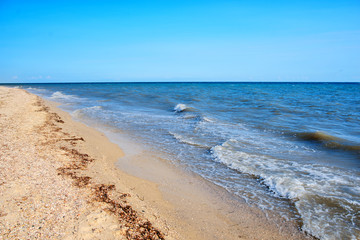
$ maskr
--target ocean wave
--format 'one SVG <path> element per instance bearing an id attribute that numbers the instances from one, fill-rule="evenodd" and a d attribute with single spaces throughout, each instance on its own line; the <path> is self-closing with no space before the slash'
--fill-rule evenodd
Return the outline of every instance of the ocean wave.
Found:
<path id="1" fill-rule="evenodd" d="M 322 142 L 327 141 L 337 141 L 341 140 L 342 142 L 342 139 L 325 133 L 320 131 L 316 131 L 314 132 L 310 132 L 294 133 L 296 134 L 294 135 L 303 140 L 314 141 L 318 141 Z"/>
<path id="2" fill-rule="evenodd" d="M 179 134 L 171 132 L 169 132 L 172 136 L 180 142 L 190 145 L 202 148 L 209 149 L 212 147 L 208 146 L 205 144 L 200 143 L 196 141 L 192 138 L 189 137 L 187 138 Z"/>
<path id="3" fill-rule="evenodd" d="M 231 139 L 222 144 L 214 147 L 210 150 L 214 160 L 223 164 L 232 169 L 255 176 L 277 196 L 290 199 L 294 202 L 296 208 L 301 216 L 303 223 L 303 230 L 321 239 L 338 239 L 342 236 L 356 236 L 356 229 L 347 226 L 352 220 L 354 212 L 360 211 L 360 199 L 357 193 L 343 192 L 345 188 L 352 189 L 356 188 L 356 183 L 360 181 L 360 176 L 354 174 L 345 170 L 337 168 L 310 164 L 302 164 L 287 160 L 278 159 L 268 155 L 250 153 L 239 150 L 237 140 Z"/>
<path id="4" fill-rule="evenodd" d="M 329 149 L 335 149 L 353 152 L 357 152 L 360 153 L 360 146 L 356 145 L 353 145 L 348 141 L 344 139 L 319 131 L 314 131 L 316 132 L 310 132 L 294 133 L 293 135 L 302 140 L 321 143 L 320 144 L 324 147 L 325 147 Z"/>
<path id="5" fill-rule="evenodd" d="M 75 118 L 83 118 L 89 115 L 97 114 L 98 111 L 103 110 L 103 107 L 101 106 L 91 106 L 93 107 L 89 107 L 78 109 L 76 110 L 71 113 Z"/>
<path id="6" fill-rule="evenodd" d="M 198 115 L 194 115 L 190 114 L 192 115 L 184 115 L 180 118 L 185 119 L 197 119 L 200 117 Z"/>
<path id="7" fill-rule="evenodd" d="M 202 117 L 202 120 L 205 122 L 214 123 L 215 121 L 216 120 L 208 117 Z"/>
<path id="8" fill-rule="evenodd" d="M 174 111 L 180 113 L 178 112 L 192 111 L 196 110 L 192 107 L 190 107 L 185 104 L 180 103 L 178 104 L 174 107 Z"/>
<path id="9" fill-rule="evenodd" d="M 28 90 L 43 91 L 47 91 L 45 89 L 32 87 L 25 88 Z"/>
<path id="10" fill-rule="evenodd" d="M 26 90 L 30 92 L 31 93 L 32 93 L 42 96 L 47 97 L 47 93 L 51 92 L 50 91 L 43 88 L 33 87 L 27 87 Z"/>
<path id="11" fill-rule="evenodd" d="M 65 94 L 60 91 L 57 91 L 53 93 L 50 97 L 52 99 L 67 100 L 78 100 L 79 98 L 73 95 L 69 95 Z"/>

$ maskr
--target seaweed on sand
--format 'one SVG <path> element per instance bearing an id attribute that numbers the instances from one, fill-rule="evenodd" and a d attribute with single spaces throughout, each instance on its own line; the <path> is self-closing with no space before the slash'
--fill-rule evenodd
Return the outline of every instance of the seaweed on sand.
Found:
<path id="1" fill-rule="evenodd" d="M 83 170 L 85 170 L 91 162 L 95 161 L 95 159 L 86 154 L 80 152 L 72 146 L 76 145 L 76 141 L 86 141 L 81 137 L 72 136 L 64 131 L 56 125 L 64 122 L 58 114 L 49 112 L 50 108 L 45 105 L 39 97 L 34 105 L 39 108 L 35 111 L 47 113 L 45 124 L 37 129 L 39 133 L 42 133 L 46 139 L 42 145 L 52 145 L 59 148 L 69 160 L 65 165 L 57 169 L 59 175 L 69 177 L 73 180 L 73 184 L 78 187 L 87 188 L 93 192 L 93 201 L 98 202 L 104 202 L 107 206 L 107 211 L 115 215 L 121 224 L 125 226 L 127 239 L 147 239 L 151 240 L 160 239 L 165 239 L 163 234 L 151 224 L 148 220 L 141 218 L 137 212 L 129 205 L 127 204 L 126 197 L 130 197 L 130 194 L 122 193 L 117 192 L 115 185 L 108 185 L 96 183 L 88 176 L 84 176 Z M 60 142 L 63 144 L 56 144 Z M 67 144 L 69 146 L 62 146 Z"/>

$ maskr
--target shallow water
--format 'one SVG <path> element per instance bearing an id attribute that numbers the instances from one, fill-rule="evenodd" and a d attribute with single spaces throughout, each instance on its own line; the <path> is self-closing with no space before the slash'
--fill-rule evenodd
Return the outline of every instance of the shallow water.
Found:
<path id="1" fill-rule="evenodd" d="M 321 239 L 359 239 L 360 233 L 360 84 L 268 83 L 104 83 L 100 84 L 34 84 L 21 86 L 29 91 L 54 101 L 63 103 L 62 108 L 70 112 L 75 118 L 105 128 L 117 129 L 129 137 L 144 144 L 165 156 L 168 160 L 186 167 L 243 199 L 248 203 L 268 211 L 279 213 L 283 218 L 297 221 L 303 230 Z"/>

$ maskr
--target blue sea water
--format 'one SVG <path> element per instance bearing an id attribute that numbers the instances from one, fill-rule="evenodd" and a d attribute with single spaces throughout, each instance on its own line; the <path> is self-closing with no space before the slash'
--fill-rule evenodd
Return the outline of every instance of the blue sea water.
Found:
<path id="1" fill-rule="evenodd" d="M 249 204 L 271 212 L 276 212 L 286 219 L 297 221 L 302 230 L 321 239 L 360 239 L 360 84 L 320 83 L 100 83 L 85 83 L 83 84 L 33 84 L 20 86 L 31 92 L 51 100 L 62 103 L 62 108 L 72 114 L 74 118 L 99 127 L 121 130 L 121 133 L 149 147 L 174 163 L 185 167 L 243 199 Z"/>

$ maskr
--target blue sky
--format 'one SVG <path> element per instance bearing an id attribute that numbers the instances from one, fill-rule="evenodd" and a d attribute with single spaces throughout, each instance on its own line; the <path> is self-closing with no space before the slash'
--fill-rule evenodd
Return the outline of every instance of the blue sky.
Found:
<path id="1" fill-rule="evenodd" d="M 156 0 L 148 1 L 132 0 L 104 1 L 32 1 L 0 0 L 0 82 L 50 82 L 113 81 L 360 81 L 360 1 L 330 1 L 216 1 Z"/>

